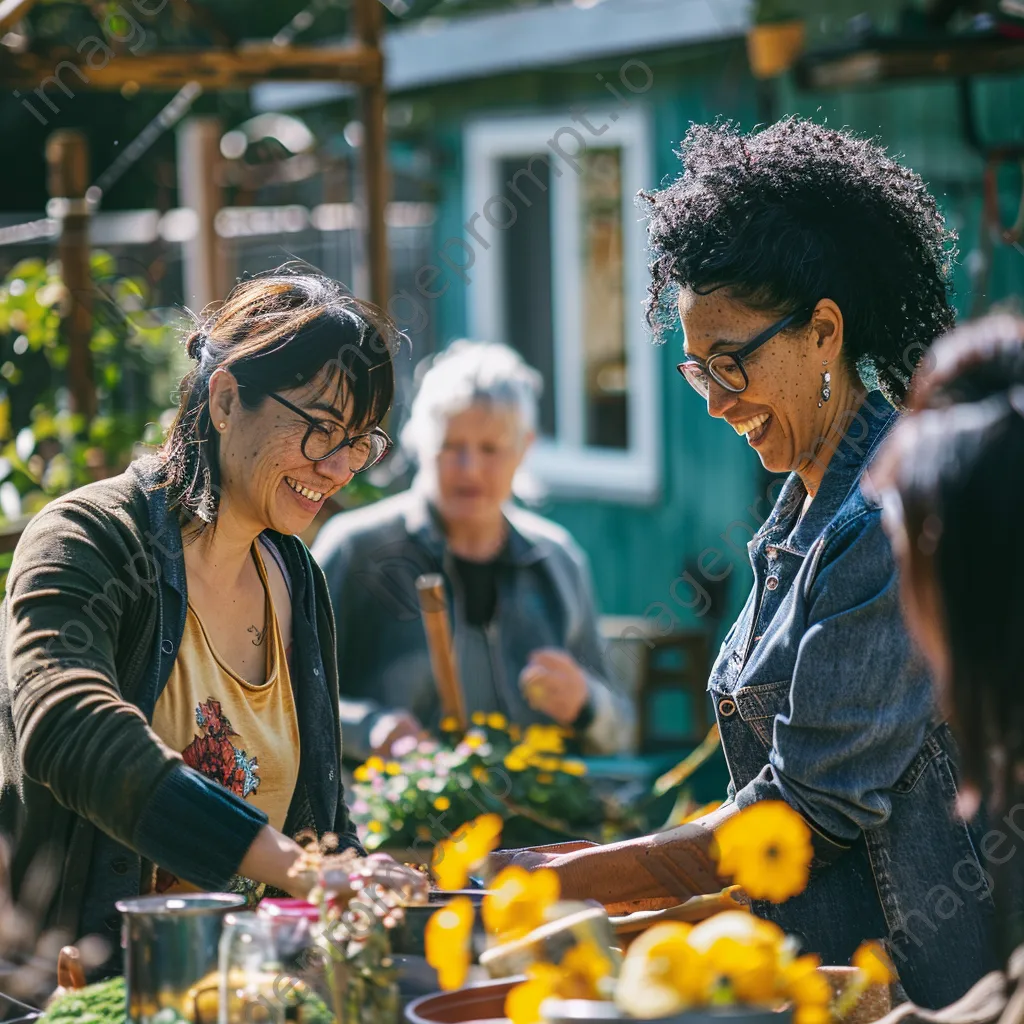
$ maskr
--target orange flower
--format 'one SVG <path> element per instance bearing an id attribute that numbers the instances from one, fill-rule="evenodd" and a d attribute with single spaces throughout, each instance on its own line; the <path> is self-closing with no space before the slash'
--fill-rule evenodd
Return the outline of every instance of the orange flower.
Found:
<path id="1" fill-rule="evenodd" d="M 550 868 L 531 872 L 516 866 L 509 866 L 501 871 L 491 884 L 489 893 L 484 897 L 481 908 L 482 919 L 489 934 L 505 942 L 523 937 L 544 922 L 546 911 L 559 899 L 560 883 L 558 875 Z"/>
<path id="2" fill-rule="evenodd" d="M 678 922 L 667 922 L 652 926 L 630 945 L 623 962 L 615 993 L 615 1002 L 621 1010 L 633 1017 L 656 1018 L 677 1014 L 700 1001 L 699 980 L 701 975 L 700 954 L 688 943 L 692 925 Z"/>
<path id="3" fill-rule="evenodd" d="M 487 814 L 464 824 L 448 838 L 439 842 L 435 848 L 431 864 L 431 870 L 440 888 L 447 891 L 464 888 L 473 868 L 484 860 L 498 845 L 503 822 L 498 814 Z"/>
<path id="4" fill-rule="evenodd" d="M 444 990 L 456 989 L 462 986 L 466 977 L 471 959 L 471 940 L 474 916 L 472 902 L 469 897 L 460 896 L 452 899 L 450 903 L 433 914 L 427 922 L 424 935 L 426 960 L 437 971 L 439 983 Z"/>
<path id="5" fill-rule="evenodd" d="M 800 814 L 783 801 L 764 801 L 752 804 L 722 824 L 716 832 L 719 869 L 723 875 L 730 876 L 753 898 L 781 903 L 806 889 L 813 852 L 810 829 Z"/>

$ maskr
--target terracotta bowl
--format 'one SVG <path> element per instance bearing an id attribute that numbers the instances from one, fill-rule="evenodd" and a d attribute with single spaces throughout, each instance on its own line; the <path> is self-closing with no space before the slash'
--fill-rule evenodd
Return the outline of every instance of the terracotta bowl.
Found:
<path id="1" fill-rule="evenodd" d="M 437 993 L 419 998 L 408 1005 L 405 1011 L 405 1019 L 408 1024 L 507 1024 L 504 1011 L 505 997 L 511 988 L 523 981 L 524 977 L 512 977 L 468 986 L 451 992 Z"/>

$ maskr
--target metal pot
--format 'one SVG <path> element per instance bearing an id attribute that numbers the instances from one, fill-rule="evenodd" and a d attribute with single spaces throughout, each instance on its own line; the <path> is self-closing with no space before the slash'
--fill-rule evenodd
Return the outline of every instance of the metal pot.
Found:
<path id="1" fill-rule="evenodd" d="M 122 941 L 128 1002 L 127 1017 L 132 1024 L 148 1024 L 157 1013 L 168 1007 L 189 1020 L 193 1016 L 184 998 L 192 986 L 217 968 L 219 942 L 225 914 L 244 906 L 245 898 L 240 895 L 217 893 L 202 893 L 138 898 L 117 902 L 115 908 L 123 914 Z"/>

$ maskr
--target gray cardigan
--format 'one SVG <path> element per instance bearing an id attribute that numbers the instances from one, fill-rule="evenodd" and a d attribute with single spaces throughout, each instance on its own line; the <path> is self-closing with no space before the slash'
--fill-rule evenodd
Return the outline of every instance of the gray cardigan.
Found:
<path id="1" fill-rule="evenodd" d="M 629 701 L 609 684 L 586 559 L 567 532 L 555 523 L 513 506 L 505 510 L 510 529 L 506 572 L 500 573 L 496 617 L 485 629 L 467 624 L 457 576 L 452 572 L 451 557 L 435 513 L 423 495 L 413 489 L 368 507 L 335 516 L 324 526 L 313 545 L 313 554 L 325 571 L 336 616 L 339 663 L 345 666 L 341 705 L 345 755 L 368 755 L 368 735 L 379 715 L 389 709 L 405 708 L 430 728 L 438 725 L 439 709 L 414 583 L 421 573 L 440 572 L 446 577 L 461 679 L 469 711 L 500 711 L 519 725 L 551 721 L 529 707 L 519 689 L 518 677 L 534 649 L 550 646 L 568 651 L 586 671 L 593 717 L 583 737 L 586 750 L 603 753 L 620 750 L 629 742 L 634 714 Z"/>

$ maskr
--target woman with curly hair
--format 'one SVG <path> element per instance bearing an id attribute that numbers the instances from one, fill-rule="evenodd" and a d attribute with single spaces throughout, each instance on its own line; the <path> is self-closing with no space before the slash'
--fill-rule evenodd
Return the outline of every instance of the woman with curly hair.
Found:
<path id="1" fill-rule="evenodd" d="M 955 814 L 955 747 L 932 697 L 929 673 L 910 640 L 900 611 L 898 573 L 877 505 L 860 488 L 864 467 L 896 421 L 913 369 L 933 339 L 953 324 L 948 279 L 954 240 L 921 179 L 870 142 L 807 121 L 790 119 L 746 135 L 730 125 L 692 126 L 681 146 L 682 175 L 663 191 L 643 195 L 652 257 L 649 320 L 657 330 L 680 319 L 686 340 L 680 373 L 706 403 L 709 415 L 724 420 L 756 451 L 766 470 L 787 475 L 771 513 L 748 547 L 755 584 L 713 667 L 709 684 L 732 783 L 720 810 L 669 832 L 600 848 L 518 855 L 521 863 L 556 867 L 567 896 L 593 896 L 605 901 L 682 899 L 721 888 L 711 850 L 716 829 L 738 811 L 763 801 L 784 801 L 807 822 L 815 853 L 807 890 L 783 904 L 755 902 L 752 909 L 800 938 L 827 963 L 843 964 L 865 938 L 885 939 L 907 994 L 922 1006 L 941 1006 L 960 996 L 990 965 L 990 898 L 971 832 Z"/>

